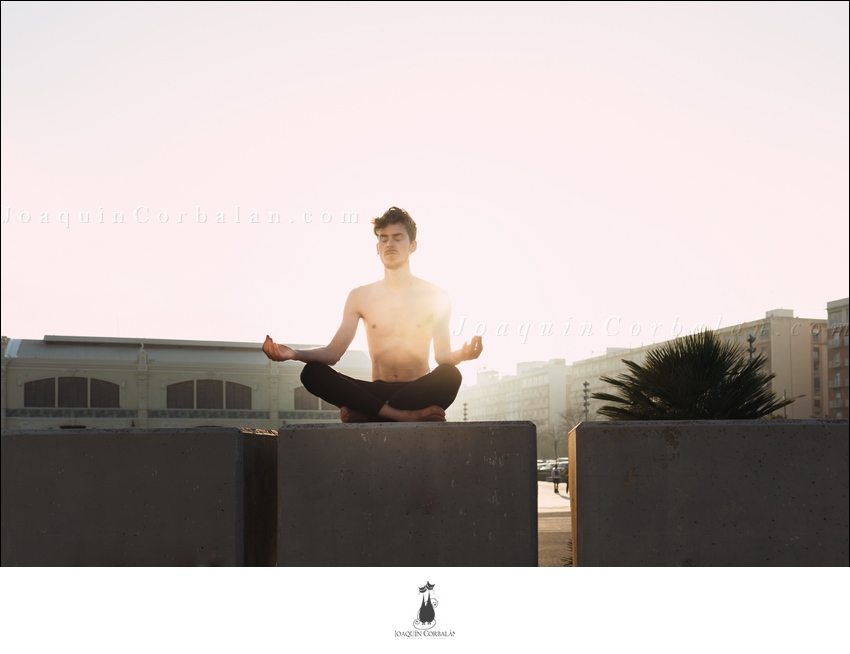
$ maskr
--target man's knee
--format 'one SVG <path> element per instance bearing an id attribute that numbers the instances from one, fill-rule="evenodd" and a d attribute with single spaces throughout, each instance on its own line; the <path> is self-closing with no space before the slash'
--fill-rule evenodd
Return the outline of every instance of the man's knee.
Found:
<path id="1" fill-rule="evenodd" d="M 327 370 L 331 368 L 325 364 L 316 362 L 307 362 L 304 366 L 301 372 L 300 377 L 303 386 L 309 391 L 320 383 L 319 380 L 325 376 Z"/>
<path id="2" fill-rule="evenodd" d="M 434 371 L 446 384 L 459 388 L 462 382 L 462 374 L 456 366 L 449 364 L 439 364 Z"/>

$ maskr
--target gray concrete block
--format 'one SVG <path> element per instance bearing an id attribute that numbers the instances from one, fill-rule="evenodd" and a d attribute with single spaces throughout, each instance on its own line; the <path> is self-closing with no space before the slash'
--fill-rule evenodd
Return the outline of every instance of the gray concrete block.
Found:
<path id="1" fill-rule="evenodd" d="M 186 565 L 193 566 L 274 565 L 276 552 L 276 461 L 277 437 L 274 432 L 223 428 L 167 429 L 9 431 L 2 434 L 2 566 L 161 566 Z"/>
<path id="2" fill-rule="evenodd" d="M 278 469 L 278 566 L 537 566 L 536 426 L 529 422 L 460 422 L 456 423 L 379 423 L 282 426 L 279 432 Z"/>
<path id="3" fill-rule="evenodd" d="M 616 566 L 848 566 L 848 461 L 850 452 L 847 421 L 783 420 L 748 420 L 744 421 L 588 422 L 579 424 L 569 436 L 573 541 L 575 565 Z"/>

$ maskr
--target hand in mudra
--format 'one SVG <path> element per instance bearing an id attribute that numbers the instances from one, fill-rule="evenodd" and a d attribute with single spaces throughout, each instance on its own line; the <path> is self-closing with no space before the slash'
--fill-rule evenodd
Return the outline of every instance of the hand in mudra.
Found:
<path id="1" fill-rule="evenodd" d="M 461 361 L 473 360 L 478 358 L 483 351 L 482 336 L 473 336 L 469 342 L 465 342 L 461 349 Z"/>
<path id="2" fill-rule="evenodd" d="M 269 335 L 267 335 L 264 343 L 262 349 L 268 358 L 274 361 L 285 361 L 294 359 L 295 353 L 293 349 L 285 345 L 277 344 L 274 341 Z"/>

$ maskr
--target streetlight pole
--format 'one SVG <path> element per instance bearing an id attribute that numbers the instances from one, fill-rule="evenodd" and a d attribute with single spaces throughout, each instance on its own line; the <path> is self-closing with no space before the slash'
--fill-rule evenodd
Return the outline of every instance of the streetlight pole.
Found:
<path id="1" fill-rule="evenodd" d="M 806 397 L 805 394 L 801 394 L 790 399 L 793 401 Z M 788 404 L 783 407 L 783 411 L 784 413 L 783 418 L 787 418 L 787 408 Z M 783 400 L 787 399 L 787 389 L 783 389 Z"/>
<path id="2" fill-rule="evenodd" d="M 752 333 L 747 337 L 747 341 L 749 344 L 747 351 L 749 354 L 749 358 L 751 361 L 756 350 L 753 345 L 755 337 Z"/>
<path id="3" fill-rule="evenodd" d="M 589 405 L 588 396 L 589 384 L 586 380 L 583 383 L 583 404 L 585 417 L 585 421 L 588 421 L 588 413 Z"/>

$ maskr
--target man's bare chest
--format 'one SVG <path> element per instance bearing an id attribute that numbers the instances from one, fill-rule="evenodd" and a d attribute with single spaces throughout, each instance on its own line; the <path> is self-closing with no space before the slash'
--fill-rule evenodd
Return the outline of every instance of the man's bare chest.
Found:
<path id="1" fill-rule="evenodd" d="M 389 297 L 361 309 L 361 315 L 366 329 L 374 334 L 407 334 L 426 330 L 431 333 L 433 321 L 433 311 L 429 304 L 421 300 Z"/>

